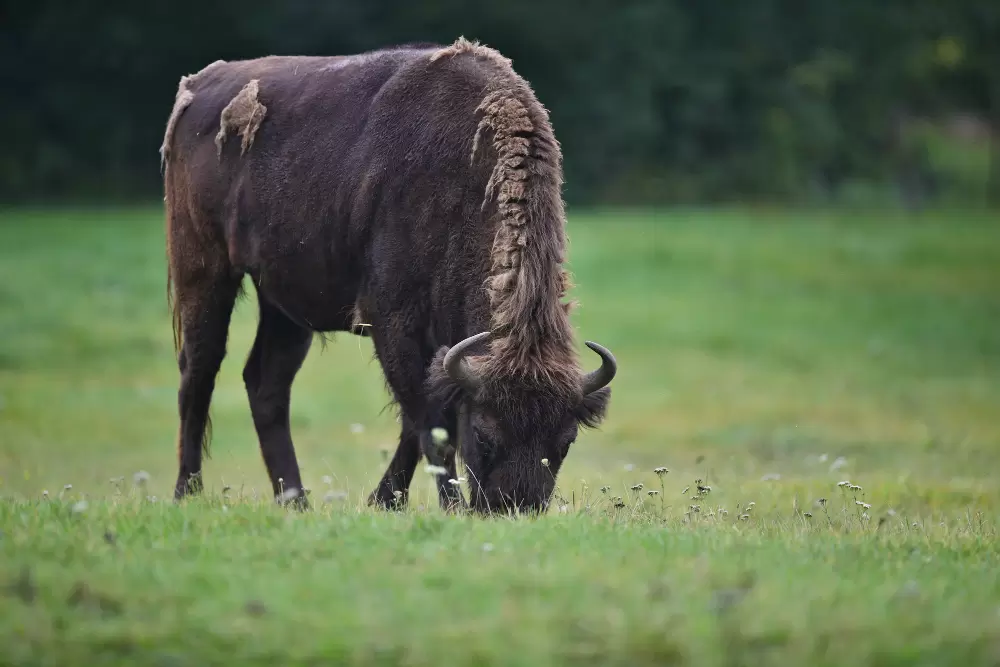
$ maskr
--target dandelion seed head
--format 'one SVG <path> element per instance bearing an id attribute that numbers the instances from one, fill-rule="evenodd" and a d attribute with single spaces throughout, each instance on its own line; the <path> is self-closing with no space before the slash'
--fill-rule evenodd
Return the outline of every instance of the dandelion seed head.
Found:
<path id="1" fill-rule="evenodd" d="M 140 470 L 133 474 L 133 482 L 138 485 L 142 485 L 149 481 L 150 477 L 149 473 L 143 470 Z"/>
<path id="2" fill-rule="evenodd" d="M 79 514 L 85 512 L 88 508 L 88 502 L 85 500 L 81 500 L 72 505 L 72 512 L 75 514 Z"/>
<path id="3" fill-rule="evenodd" d="M 398 490 L 393 490 L 393 496 L 397 499 L 399 499 L 403 496 L 402 491 Z"/>
<path id="4" fill-rule="evenodd" d="M 440 476 L 444 475 L 448 473 L 447 469 L 441 466 L 429 464 L 425 466 L 425 471 L 429 474 L 435 476 Z"/>
<path id="5" fill-rule="evenodd" d="M 440 427 L 431 428 L 431 437 L 435 445 L 441 446 L 447 443 L 449 439 L 448 431 L 444 428 Z"/>
<path id="6" fill-rule="evenodd" d="M 549 466 L 549 459 L 547 458 L 542 458 L 541 461 L 541 465 L 544 467 L 548 468 Z"/>

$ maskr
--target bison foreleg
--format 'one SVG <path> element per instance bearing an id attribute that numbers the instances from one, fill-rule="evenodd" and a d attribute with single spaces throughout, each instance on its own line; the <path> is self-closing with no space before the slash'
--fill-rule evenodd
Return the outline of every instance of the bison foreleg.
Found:
<path id="1" fill-rule="evenodd" d="M 281 503 L 289 503 L 303 508 L 309 505 L 304 493 L 290 430 L 290 399 L 292 383 L 307 355 L 312 339 L 312 332 L 293 322 L 278 309 L 260 297 L 260 317 L 256 338 L 243 373 L 253 419 L 263 457 L 272 485 L 276 500 Z"/>

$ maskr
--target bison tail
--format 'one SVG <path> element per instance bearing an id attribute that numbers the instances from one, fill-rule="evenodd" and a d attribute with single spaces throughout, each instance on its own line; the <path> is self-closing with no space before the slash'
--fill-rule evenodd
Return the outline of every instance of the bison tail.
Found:
<path id="1" fill-rule="evenodd" d="M 174 245 L 172 241 L 175 231 L 174 214 L 174 206 L 168 195 L 166 199 L 165 231 L 166 243 L 166 301 L 171 320 L 174 350 L 176 354 L 179 354 L 183 341 L 180 309 L 178 308 L 174 267 L 176 259 L 174 255 Z"/>

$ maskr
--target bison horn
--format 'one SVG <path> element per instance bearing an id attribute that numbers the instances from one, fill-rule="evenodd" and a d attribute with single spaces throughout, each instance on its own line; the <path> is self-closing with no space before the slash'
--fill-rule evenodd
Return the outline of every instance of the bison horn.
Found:
<path id="1" fill-rule="evenodd" d="M 587 346 L 601 357 L 602 363 L 600 368 L 587 374 L 583 379 L 583 395 L 587 395 L 604 387 L 610 383 L 616 374 L 617 370 L 617 362 L 611 352 L 599 344 L 590 341 L 586 341 Z"/>
<path id="2" fill-rule="evenodd" d="M 443 367 L 450 378 L 463 387 L 470 391 L 476 391 L 481 385 L 481 380 L 471 368 L 465 357 L 471 348 L 491 335 L 491 331 L 486 331 L 462 340 L 450 349 L 443 360 Z"/>

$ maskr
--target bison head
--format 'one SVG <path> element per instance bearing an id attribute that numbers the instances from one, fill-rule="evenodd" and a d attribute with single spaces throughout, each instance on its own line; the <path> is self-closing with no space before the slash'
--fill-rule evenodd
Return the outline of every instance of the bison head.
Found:
<path id="1" fill-rule="evenodd" d="M 446 394 L 460 403 L 460 414 L 458 439 L 470 486 L 472 508 L 483 513 L 512 511 L 537 512 L 546 509 L 555 486 L 555 478 L 581 426 L 596 427 L 604 417 L 610 396 L 609 384 L 615 375 L 617 366 L 614 356 L 602 346 L 589 341 L 585 344 L 601 357 L 602 364 L 597 370 L 573 378 L 573 382 L 545 383 L 483 373 L 469 357 L 470 350 L 490 336 L 489 331 L 468 338 L 438 355 L 430 375 L 431 391 L 438 395 Z"/>

